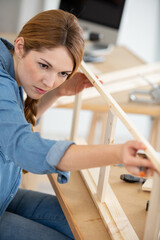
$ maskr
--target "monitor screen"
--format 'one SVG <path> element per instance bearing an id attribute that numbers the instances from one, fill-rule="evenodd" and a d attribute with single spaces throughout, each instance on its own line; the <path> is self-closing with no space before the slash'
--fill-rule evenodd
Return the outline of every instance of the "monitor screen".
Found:
<path id="1" fill-rule="evenodd" d="M 94 54 L 103 53 L 107 50 L 109 46 L 112 46 L 116 44 L 123 11 L 124 10 L 125 0 L 60 0 L 59 4 L 59 8 L 66 11 L 73 13 L 79 20 L 80 24 L 84 31 L 84 35 L 86 40 L 91 39 L 92 45 L 86 43 L 85 52 L 87 54 L 89 53 Z"/>
<path id="2" fill-rule="evenodd" d="M 70 12 L 74 14 L 77 18 L 108 27 L 116 29 L 119 29 L 119 27 L 121 19 L 124 6 L 125 0 L 77 0 L 79 1 L 73 0 L 61 0 L 60 2 L 60 6 L 59 8 Z"/>

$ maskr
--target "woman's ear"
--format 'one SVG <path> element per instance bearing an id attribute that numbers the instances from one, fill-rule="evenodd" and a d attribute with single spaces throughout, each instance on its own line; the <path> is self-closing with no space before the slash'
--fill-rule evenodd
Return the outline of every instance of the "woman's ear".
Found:
<path id="1" fill-rule="evenodd" d="M 24 55 L 24 38 L 23 37 L 19 37 L 15 40 L 14 47 L 14 51 L 19 58 L 22 58 Z"/>

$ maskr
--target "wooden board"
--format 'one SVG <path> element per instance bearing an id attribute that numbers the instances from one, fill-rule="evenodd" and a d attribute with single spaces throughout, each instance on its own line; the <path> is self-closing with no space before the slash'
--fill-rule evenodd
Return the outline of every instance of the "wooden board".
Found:
<path id="1" fill-rule="evenodd" d="M 144 184 L 142 186 L 142 190 L 145 191 L 151 191 L 152 190 L 153 182 L 153 178 L 148 178 Z"/>
<path id="2" fill-rule="evenodd" d="M 72 171 L 69 183 L 63 185 L 58 183 L 55 174 L 48 175 L 50 181 L 52 185 L 63 210 L 72 230 L 76 240 L 95 240 L 99 239 L 104 240 L 111 240 L 108 232 L 99 214 L 97 209 L 96 209 L 92 199 L 78 171 Z"/>

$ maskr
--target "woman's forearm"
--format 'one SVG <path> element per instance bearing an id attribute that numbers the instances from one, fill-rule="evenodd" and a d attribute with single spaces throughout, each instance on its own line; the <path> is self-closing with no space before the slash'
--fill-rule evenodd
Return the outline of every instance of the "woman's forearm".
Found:
<path id="1" fill-rule="evenodd" d="M 62 158 L 56 167 L 60 170 L 65 171 L 77 170 L 89 168 L 100 167 L 108 165 L 121 163 L 120 160 L 121 153 L 121 149 L 122 145 L 118 144 L 119 145 L 71 145 Z"/>
<path id="2" fill-rule="evenodd" d="M 146 149 L 145 145 L 139 142 L 135 141 L 129 141 L 123 144 L 97 145 L 71 145 L 65 153 L 58 164 L 57 169 L 64 171 L 78 170 L 90 168 L 99 167 L 110 165 L 123 163 L 127 170 L 134 175 L 139 175 L 140 167 L 144 167 L 147 169 L 146 176 L 152 176 L 155 168 L 152 162 L 147 159 L 137 156 L 137 151 Z"/>

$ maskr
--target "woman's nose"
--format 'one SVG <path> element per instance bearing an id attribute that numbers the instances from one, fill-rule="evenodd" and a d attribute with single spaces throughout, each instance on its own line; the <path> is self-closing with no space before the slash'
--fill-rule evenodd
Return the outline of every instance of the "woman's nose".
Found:
<path id="1" fill-rule="evenodd" d="M 54 75 L 50 76 L 49 76 L 43 79 L 43 84 L 47 86 L 49 88 L 53 88 L 54 84 L 56 80 L 56 76 Z"/>

